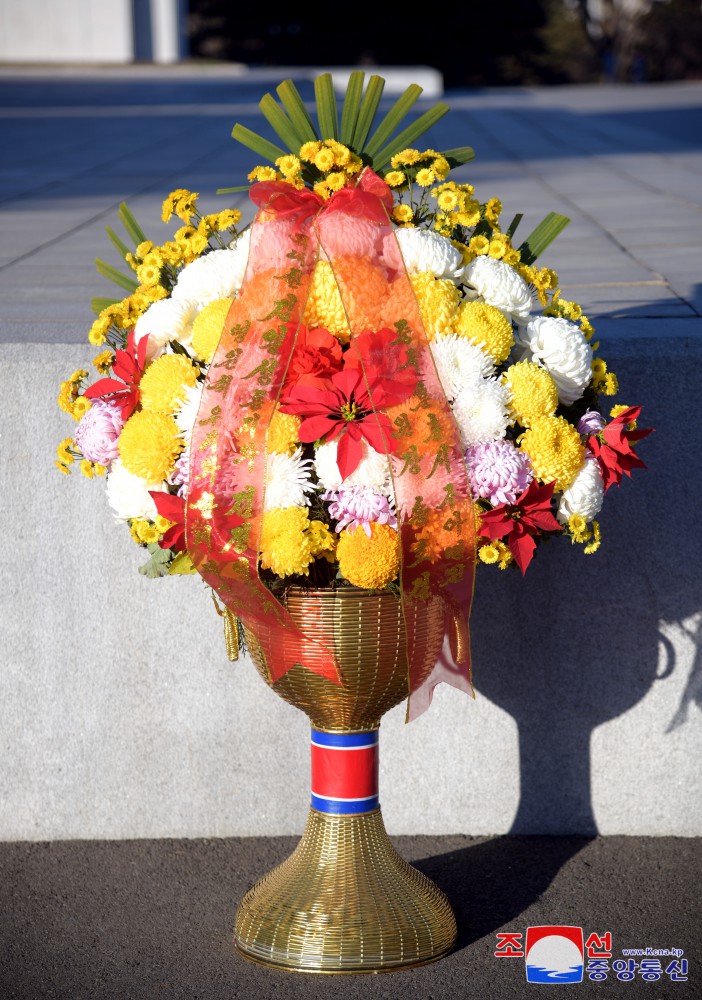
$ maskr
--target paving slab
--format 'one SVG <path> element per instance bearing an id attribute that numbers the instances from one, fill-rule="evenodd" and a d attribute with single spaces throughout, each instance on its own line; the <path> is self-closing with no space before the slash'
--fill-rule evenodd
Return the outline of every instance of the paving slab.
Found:
<path id="1" fill-rule="evenodd" d="M 581 927 L 585 935 L 611 933 L 611 956 L 606 982 L 586 979 L 577 990 L 610 999 L 700 997 L 701 841 L 670 838 L 577 838 L 515 837 L 395 837 L 396 848 L 448 894 L 457 915 L 459 934 L 456 949 L 439 963 L 382 975 L 320 976 L 270 970 L 238 956 L 231 943 L 235 906 L 250 884 L 292 852 L 293 838 L 0 844 L 0 901 L 4 918 L 0 933 L 0 992 L 8 1000 L 153 1000 L 158 996 L 176 1000 L 264 1000 L 286 997 L 314 1000 L 365 998 L 439 1000 L 445 998 L 504 998 L 561 996 L 575 987 L 526 983 L 524 957 L 495 958 L 499 931 L 524 935 L 528 926 L 565 925 Z M 617 980 L 617 970 L 625 969 L 622 948 L 679 949 L 688 963 L 686 981 L 676 981 L 663 971 L 658 982 L 643 981 L 640 956 L 634 960 L 634 981 Z M 659 960 L 664 971 L 674 959 L 667 956 Z"/>

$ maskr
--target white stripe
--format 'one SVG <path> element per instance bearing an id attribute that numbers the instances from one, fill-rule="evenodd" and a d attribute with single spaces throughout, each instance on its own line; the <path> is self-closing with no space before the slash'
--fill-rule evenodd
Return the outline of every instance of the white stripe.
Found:
<path id="1" fill-rule="evenodd" d="M 364 802 L 378 797 L 378 793 L 370 796 L 355 798 L 347 798 L 335 797 L 327 795 L 323 795 L 312 791 L 312 794 L 317 798 L 324 799 L 335 802 Z"/>
<path id="2" fill-rule="evenodd" d="M 310 745 L 324 749 L 348 751 L 349 750 L 359 750 L 363 749 L 374 748 L 378 746 L 378 743 L 374 743 L 355 746 L 331 746 L 327 744 L 318 743 L 312 740 Z"/>

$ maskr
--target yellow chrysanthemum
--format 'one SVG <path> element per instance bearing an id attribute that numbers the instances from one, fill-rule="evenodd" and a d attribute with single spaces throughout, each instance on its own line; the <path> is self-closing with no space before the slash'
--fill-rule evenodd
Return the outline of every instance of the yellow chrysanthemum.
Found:
<path id="1" fill-rule="evenodd" d="M 172 528 L 174 522 L 171 521 L 161 515 L 157 515 L 154 520 L 154 526 L 158 532 L 159 536 L 164 534 L 171 526 Z"/>
<path id="2" fill-rule="evenodd" d="M 281 179 L 282 175 L 272 167 L 268 166 L 257 166 L 248 174 L 247 178 L 250 183 L 262 181 L 273 181 Z"/>
<path id="3" fill-rule="evenodd" d="M 55 464 L 56 468 L 65 475 L 70 475 L 71 473 L 70 468 L 57 460 L 56 459 Z"/>
<path id="4" fill-rule="evenodd" d="M 260 548 L 260 564 L 263 569 L 270 569 L 279 577 L 300 574 L 307 575 L 314 557 L 312 553 L 312 539 L 308 531 L 309 523 L 307 508 L 291 507 L 289 508 L 275 508 L 264 513 L 262 525 Z"/>
<path id="5" fill-rule="evenodd" d="M 618 378 L 613 372 L 609 372 L 605 375 L 604 382 L 604 394 L 608 396 L 615 395 L 619 389 Z"/>
<path id="6" fill-rule="evenodd" d="M 610 417 L 614 419 L 630 407 L 626 404 L 617 404 L 610 409 Z M 637 421 L 635 420 L 629 422 L 626 426 L 627 430 L 637 430 Z"/>
<path id="7" fill-rule="evenodd" d="M 287 154 L 275 160 L 276 165 L 285 178 L 293 178 L 298 176 L 303 168 L 299 158 L 293 154 Z"/>
<path id="8" fill-rule="evenodd" d="M 72 464 L 75 459 L 70 449 L 74 446 L 74 439 L 69 437 L 63 440 L 57 447 L 56 453 L 58 458 L 61 463 L 68 465 Z"/>
<path id="9" fill-rule="evenodd" d="M 555 481 L 558 491 L 567 489 L 584 464 L 584 447 L 577 429 L 561 416 L 546 416 L 537 418 L 521 437 L 519 442 L 521 450 L 529 457 L 537 479 L 544 483 Z"/>
<path id="10" fill-rule="evenodd" d="M 291 414 L 282 413 L 280 410 L 276 410 L 270 422 L 267 433 L 266 446 L 268 454 L 285 454 L 292 455 L 298 446 L 299 442 L 299 429 L 302 421 L 301 417 Z"/>
<path id="11" fill-rule="evenodd" d="M 108 349 L 99 354 L 93 359 L 92 363 L 99 373 L 103 375 L 107 374 L 111 367 L 114 360 L 114 353 Z"/>
<path id="12" fill-rule="evenodd" d="M 79 467 L 82 474 L 85 478 L 92 479 L 94 478 L 93 466 L 91 462 L 87 459 L 82 459 Z"/>
<path id="13" fill-rule="evenodd" d="M 442 211 L 449 212 L 455 209 L 459 203 L 459 192 L 449 189 L 439 193 L 437 199 L 437 205 Z"/>
<path id="14" fill-rule="evenodd" d="M 318 140 L 304 143 L 299 152 L 299 158 L 307 162 L 312 162 L 317 153 L 319 152 L 322 147 L 322 143 Z"/>
<path id="15" fill-rule="evenodd" d="M 396 168 L 403 166 L 410 166 L 415 164 L 420 160 L 421 156 L 420 152 L 416 149 L 412 148 L 408 148 L 401 151 L 391 158 L 391 167 Z"/>
<path id="16" fill-rule="evenodd" d="M 514 344 L 514 339 L 511 322 L 500 310 L 491 305 L 475 301 L 462 303 L 459 308 L 455 324 L 455 332 L 482 347 L 492 357 L 496 364 L 500 364 L 507 359 Z"/>
<path id="17" fill-rule="evenodd" d="M 423 168 L 418 170 L 415 179 L 417 184 L 421 187 L 429 187 L 438 179 L 431 168 Z"/>
<path id="18" fill-rule="evenodd" d="M 320 149 L 316 154 L 313 161 L 314 164 L 320 172 L 325 173 L 333 169 L 335 164 L 334 159 L 334 154 L 332 150 L 325 146 Z"/>
<path id="19" fill-rule="evenodd" d="M 493 543 L 483 545 L 478 549 L 478 554 L 481 561 L 486 564 L 492 564 L 497 563 L 500 557 L 500 553 L 498 547 Z"/>
<path id="20" fill-rule="evenodd" d="M 323 557 L 330 563 L 336 563 L 336 557 L 337 535 L 329 529 L 327 525 L 322 521 L 315 519 L 309 522 L 308 534 L 311 546 L 311 552 L 314 558 Z"/>
<path id="21" fill-rule="evenodd" d="M 393 170 L 387 173 L 384 178 L 389 187 L 396 188 L 404 184 L 406 180 L 406 176 L 403 171 Z"/>
<path id="22" fill-rule="evenodd" d="M 175 266 L 181 262 L 183 257 L 182 247 L 176 241 L 168 241 L 163 245 L 161 249 L 164 262 L 169 265 Z"/>
<path id="23" fill-rule="evenodd" d="M 230 297 L 216 300 L 208 304 L 198 315 L 193 323 L 191 347 L 199 359 L 208 363 L 212 361 L 221 336 L 224 323 L 233 301 Z"/>
<path id="24" fill-rule="evenodd" d="M 199 370 L 190 359 L 180 354 L 164 354 L 155 360 L 146 370 L 139 384 L 141 402 L 144 410 L 155 411 L 166 414 L 173 414 L 180 406 L 186 397 L 186 388 L 196 386 Z"/>
<path id="25" fill-rule="evenodd" d="M 312 277 L 303 321 L 308 327 L 313 328 L 323 327 L 344 342 L 348 341 L 350 334 L 348 324 L 341 297 L 331 265 L 326 261 L 320 261 L 316 264 Z"/>
<path id="26" fill-rule="evenodd" d="M 150 484 L 163 482 L 173 470 L 176 460 L 184 447 L 184 442 L 174 419 L 166 414 L 149 410 L 143 410 L 133 414 L 126 422 L 119 439 L 119 453 L 125 468 L 130 472 L 140 477 Z"/>
<path id="27" fill-rule="evenodd" d="M 485 219 L 492 225 L 496 225 L 502 210 L 502 204 L 499 198 L 493 197 L 487 202 L 485 208 Z"/>
<path id="28" fill-rule="evenodd" d="M 537 418 L 554 415 L 558 405 L 558 392 L 556 384 L 550 374 L 534 362 L 522 361 L 509 367 L 503 377 L 510 390 L 509 404 L 511 417 L 521 425 L 527 427 Z"/>
<path id="29" fill-rule="evenodd" d="M 106 341 L 106 335 L 109 330 L 112 323 L 110 318 L 101 314 L 93 323 L 88 333 L 88 341 L 94 346 L 100 346 Z"/>
<path id="30" fill-rule="evenodd" d="M 599 523 L 596 521 L 592 522 L 593 541 L 586 545 L 583 550 L 584 554 L 589 555 L 597 551 L 601 543 L 601 532 Z"/>
<path id="31" fill-rule="evenodd" d="M 72 412 L 72 416 L 76 422 L 80 421 L 85 414 L 92 407 L 92 401 L 85 396 L 78 396 L 73 403 Z"/>
<path id="32" fill-rule="evenodd" d="M 399 223 L 407 223 L 411 221 L 414 213 L 410 205 L 403 204 L 393 207 L 392 216 L 393 220 Z"/>
<path id="33" fill-rule="evenodd" d="M 432 341 L 437 334 L 452 334 L 458 312 L 460 298 L 458 290 L 452 281 L 445 279 L 438 279 L 428 272 L 424 272 L 410 277 L 416 295 L 428 339 Z"/>
<path id="34" fill-rule="evenodd" d="M 587 526 L 587 522 L 584 516 L 576 512 L 570 515 L 568 522 L 568 529 L 572 537 L 573 541 L 581 543 L 590 538 L 590 533 Z"/>
<path id="35" fill-rule="evenodd" d="M 161 267 L 154 264 L 145 264 L 139 266 L 137 270 L 137 275 L 140 283 L 147 287 L 159 284 L 161 271 Z"/>
<path id="36" fill-rule="evenodd" d="M 242 215 L 241 211 L 236 209 L 227 209 L 218 213 L 216 226 L 217 230 L 221 232 L 234 227 L 241 221 Z"/>
<path id="37" fill-rule="evenodd" d="M 370 539 L 361 527 L 351 531 L 345 528 L 340 534 L 336 550 L 340 573 L 354 586 L 370 589 L 383 589 L 397 577 L 400 565 L 398 533 L 388 525 L 372 523 Z"/>
<path id="38" fill-rule="evenodd" d="M 480 236 L 475 236 L 470 239 L 468 246 L 471 252 L 477 255 L 487 254 L 490 246 L 490 241 L 485 236 L 479 235 Z"/>
<path id="39" fill-rule="evenodd" d="M 508 566 L 514 562 L 514 557 L 508 546 L 500 540 L 497 540 L 492 543 L 498 548 L 499 554 L 499 566 L 500 570 L 506 570 Z"/>

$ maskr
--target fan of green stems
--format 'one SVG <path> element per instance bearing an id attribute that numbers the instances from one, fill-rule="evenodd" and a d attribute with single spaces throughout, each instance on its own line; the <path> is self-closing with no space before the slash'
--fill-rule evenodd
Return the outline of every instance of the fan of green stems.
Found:
<path id="1" fill-rule="evenodd" d="M 315 78 L 316 126 L 293 82 L 287 79 L 276 88 L 279 101 L 267 93 L 259 103 L 261 111 L 283 145 L 279 146 L 240 124 L 234 126 L 231 136 L 261 157 L 271 162 L 289 153 L 297 154 L 304 144 L 311 141 L 334 139 L 346 145 L 376 172 L 382 172 L 395 154 L 411 146 L 450 110 L 442 101 L 434 105 L 409 124 L 402 127 L 407 116 L 422 92 L 422 87 L 412 83 L 379 122 L 375 124 L 385 83 L 382 77 L 373 74 L 365 83 L 365 72 L 352 71 L 340 110 L 338 105 L 331 74 L 327 73 Z M 469 146 L 442 151 L 452 168 L 461 165 L 474 157 L 474 151 Z M 220 193 L 247 190 L 247 185 L 235 188 L 221 189 Z"/>

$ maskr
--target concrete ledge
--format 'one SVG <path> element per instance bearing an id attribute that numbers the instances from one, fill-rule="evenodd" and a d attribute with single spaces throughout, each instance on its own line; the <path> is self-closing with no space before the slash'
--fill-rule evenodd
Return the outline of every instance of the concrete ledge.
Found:
<path id="1" fill-rule="evenodd" d="M 136 572 L 142 557 L 123 527 L 113 524 L 101 485 L 53 472 L 54 447 L 73 427 L 54 404 L 59 381 L 90 358 L 88 345 L 0 345 L 1 507 L 7 538 L 1 588 L 4 695 L 0 705 L 1 840 L 281 835 L 301 832 L 308 802 L 308 732 L 305 718 L 264 686 L 247 661 L 228 665 L 219 623 L 199 578 L 147 581 Z M 693 525 L 702 489 L 699 464 L 691 461 L 690 402 L 698 393 L 702 343 L 685 339 L 613 341 L 605 356 L 621 379 L 623 401 L 645 403 L 645 422 L 658 430 L 640 449 L 649 468 L 609 494 L 602 519 L 604 546 L 594 558 L 558 542 L 541 552 L 526 577 L 480 568 L 472 624 L 476 702 L 442 687 L 429 711 L 412 725 L 404 727 L 402 708 L 389 713 L 382 725 L 381 802 L 392 834 L 589 833 L 693 836 L 700 833 L 700 625 L 702 621 L 701 536 Z"/>

